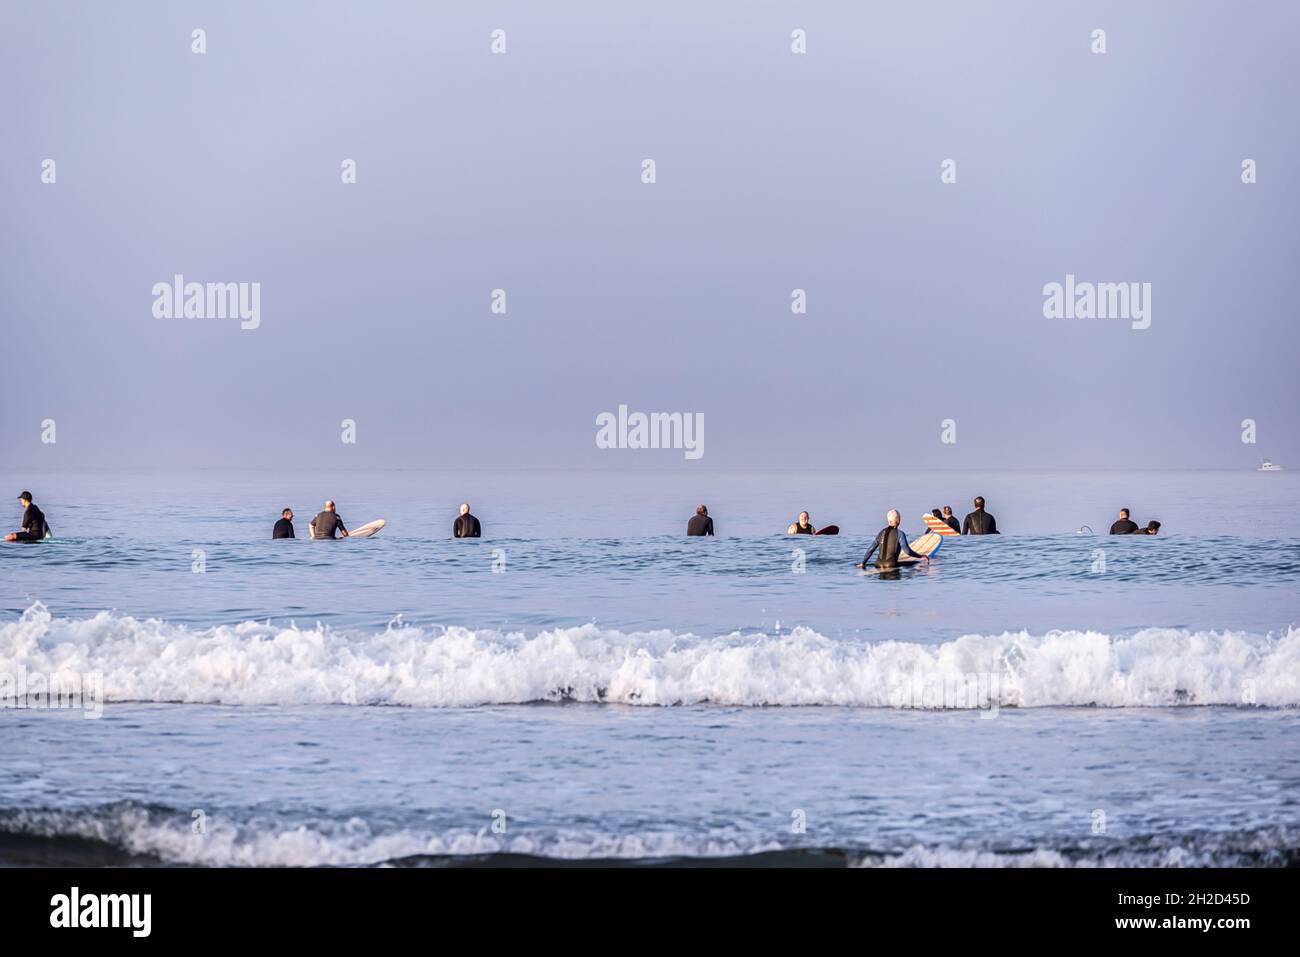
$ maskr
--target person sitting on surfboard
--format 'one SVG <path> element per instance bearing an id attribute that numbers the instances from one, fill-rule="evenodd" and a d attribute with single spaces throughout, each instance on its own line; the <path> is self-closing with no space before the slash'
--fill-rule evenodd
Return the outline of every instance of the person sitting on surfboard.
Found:
<path id="1" fill-rule="evenodd" d="M 1130 510 L 1127 508 L 1121 508 L 1119 512 L 1119 518 L 1110 528 L 1109 534 L 1114 535 L 1123 535 L 1132 534 L 1140 531 L 1139 526 L 1130 519 Z"/>
<path id="2" fill-rule="evenodd" d="M 349 534 L 342 520 L 337 513 L 335 503 L 331 500 L 327 500 L 324 504 L 324 510 L 316 515 L 310 522 L 311 536 L 316 539 L 334 539 L 336 529 L 346 538 Z"/>
<path id="3" fill-rule="evenodd" d="M 714 536 L 714 528 L 712 519 L 708 515 L 707 507 L 702 504 L 697 507 L 696 514 L 689 519 L 686 533 L 688 537 L 709 536 Z"/>
<path id="4" fill-rule="evenodd" d="M 52 534 L 46 521 L 44 514 L 33 502 L 31 492 L 23 490 L 18 497 L 18 501 L 24 506 L 24 512 L 19 532 L 8 533 L 5 537 L 6 542 L 35 542 L 40 541 Z"/>
<path id="5" fill-rule="evenodd" d="M 453 523 L 453 538 L 476 538 L 481 537 L 481 525 L 478 519 L 470 513 L 470 503 L 461 503 L 459 511 L 460 513 Z"/>
<path id="6" fill-rule="evenodd" d="M 951 506 L 944 506 L 942 510 L 942 520 L 955 532 L 960 534 L 961 530 L 960 524 L 953 513 Z"/>
<path id="7" fill-rule="evenodd" d="M 292 523 L 293 515 L 292 509 L 286 507 L 282 511 L 282 516 L 275 524 L 273 528 L 273 539 L 290 539 L 295 538 L 294 528 Z"/>
<path id="8" fill-rule="evenodd" d="M 973 501 L 975 510 L 965 516 L 962 528 L 962 534 L 976 535 L 993 534 L 999 534 L 994 517 L 990 514 L 984 511 L 985 501 L 982 496 L 977 496 Z"/>
<path id="9" fill-rule="evenodd" d="M 803 511 L 799 514 L 797 522 L 788 527 L 787 534 L 816 534 L 816 531 L 810 523 L 810 517 L 808 511 Z"/>
<path id="10" fill-rule="evenodd" d="M 863 560 L 857 567 L 864 570 L 874 554 L 878 553 L 875 564 L 877 569 L 890 569 L 898 567 L 900 553 L 915 559 L 920 559 L 928 564 L 930 558 L 918 554 L 912 551 L 905 532 L 899 527 L 901 519 L 900 513 L 894 508 L 887 513 L 887 526 L 879 532 Z"/>

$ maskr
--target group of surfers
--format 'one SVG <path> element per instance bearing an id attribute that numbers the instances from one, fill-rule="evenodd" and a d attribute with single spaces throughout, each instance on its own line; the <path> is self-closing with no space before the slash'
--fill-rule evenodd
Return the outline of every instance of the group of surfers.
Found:
<path id="1" fill-rule="evenodd" d="M 875 568 L 897 568 L 900 557 L 928 562 L 928 557 L 915 552 L 900 525 L 901 519 L 899 511 L 891 508 L 886 515 L 886 526 L 877 533 L 859 568 L 865 568 L 875 555 Z M 959 525 L 950 506 L 933 509 L 932 515 L 950 527 L 954 533 L 969 535 L 999 534 L 994 516 L 985 510 L 985 499 L 978 495 L 973 501 L 974 508 Z M 42 510 L 35 505 L 31 492 L 25 490 L 17 497 L 24 510 L 20 529 L 5 536 L 7 542 L 36 542 L 51 537 L 52 533 Z M 326 500 L 323 509 L 309 522 L 313 539 L 331 539 L 350 536 L 333 500 Z M 478 538 L 482 536 L 482 525 L 467 502 L 461 504 L 451 530 L 454 538 Z M 1131 521 L 1129 508 L 1121 508 L 1118 519 L 1110 528 L 1110 535 L 1158 535 L 1161 525 L 1154 519 L 1144 528 Z M 715 535 L 714 522 L 703 503 L 688 521 L 686 535 L 693 537 Z M 787 534 L 837 534 L 838 526 L 827 526 L 819 531 L 812 525 L 809 513 L 805 509 L 787 529 Z M 293 509 L 285 507 L 273 528 L 272 539 L 295 538 Z"/>
<path id="2" fill-rule="evenodd" d="M 334 500 L 326 500 L 323 509 L 309 523 L 311 539 L 334 539 L 338 537 L 346 537 L 350 534 L 338 513 Z M 479 538 L 483 534 L 480 520 L 471 513 L 469 503 L 462 503 L 453 525 L 452 533 L 454 538 Z M 272 539 L 295 538 L 294 515 L 292 508 L 286 507 L 273 527 Z"/>

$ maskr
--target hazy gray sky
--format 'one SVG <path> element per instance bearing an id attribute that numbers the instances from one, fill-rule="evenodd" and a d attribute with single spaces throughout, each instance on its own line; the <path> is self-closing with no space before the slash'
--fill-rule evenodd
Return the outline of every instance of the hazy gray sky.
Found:
<path id="1" fill-rule="evenodd" d="M 1300 468 L 1297 284 L 1300 173 L 1298 7 L 1292 3 L 695 3 L 8 3 L 0 7 L 0 313 L 6 340 L 0 454 L 11 467 L 173 466 L 978 467 L 1247 467 L 1268 456 Z M 705 456 L 597 449 L 596 415 L 619 407 L 705 414 Z M 1083 281 L 1152 283 L 1151 328 L 1135 331 L 1127 321 L 1045 319 L 1042 287 L 1069 274 Z M 188 281 L 261 283 L 261 324 L 154 318 L 152 287 L 180 272 Z M 1258 445 L 1241 444 L 1242 419 L 1257 420 Z M 494 288 L 507 290 L 507 315 L 489 312 Z M 808 314 L 791 314 L 794 288 L 807 289 Z M 340 442 L 342 419 L 357 421 L 357 444 Z M 807 31 L 807 54 L 791 53 L 793 29 Z M 341 163 L 356 159 L 358 183 L 342 184 Z M 941 162 L 957 161 L 957 183 L 940 182 Z M 207 53 L 191 52 L 193 29 L 206 29 Z M 1240 181 L 1245 158 L 1257 161 L 1257 184 Z M 939 441 L 946 418 L 956 419 L 956 445 Z M 657 183 L 641 182 L 643 159 L 656 160 Z M 1090 52 L 1095 28 L 1106 30 L 1106 54 Z M 43 420 L 55 420 L 57 443 L 41 443 Z M 504 56 L 489 48 L 496 28 L 507 31 Z M 56 160 L 56 183 L 42 183 L 43 160 Z"/>

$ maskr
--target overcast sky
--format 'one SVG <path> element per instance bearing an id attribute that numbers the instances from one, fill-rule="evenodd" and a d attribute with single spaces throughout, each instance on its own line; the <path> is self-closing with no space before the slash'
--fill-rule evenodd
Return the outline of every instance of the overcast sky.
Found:
<path id="1" fill-rule="evenodd" d="M 1300 467 L 1297 282 L 1300 247 L 1297 9 L 1292 3 L 689 3 L 6 3 L 0 9 L 0 318 L 6 335 L 0 454 L 10 467 L 168 466 L 553 467 L 1247 467 L 1267 456 Z M 595 416 L 618 409 L 704 414 L 705 454 L 597 449 Z M 152 287 L 180 273 L 190 282 L 260 282 L 260 327 L 244 331 L 236 320 L 155 319 Z M 1070 274 L 1085 282 L 1151 282 L 1151 324 L 1043 317 L 1043 287 Z M 1258 445 L 1240 442 L 1244 418 L 1257 421 Z M 807 290 L 807 314 L 791 313 L 791 290 Z M 1242 184 L 1242 160 L 1256 160 L 1258 183 Z M 807 54 L 791 53 L 792 30 L 806 30 Z M 191 52 L 193 29 L 206 29 L 207 53 Z M 507 314 L 489 311 L 496 288 L 506 290 Z M 341 442 L 342 420 L 356 420 L 356 444 Z M 357 183 L 341 182 L 343 160 L 357 161 Z M 956 160 L 956 183 L 940 182 L 943 160 Z M 943 420 L 956 420 L 956 444 L 941 442 Z M 657 183 L 642 183 L 644 159 L 655 160 Z M 1096 28 L 1106 30 L 1106 53 L 1091 53 Z M 55 160 L 56 182 L 42 183 L 43 160 Z M 56 443 L 42 443 L 44 420 L 54 419 Z M 508 52 L 490 51 L 498 27 Z"/>

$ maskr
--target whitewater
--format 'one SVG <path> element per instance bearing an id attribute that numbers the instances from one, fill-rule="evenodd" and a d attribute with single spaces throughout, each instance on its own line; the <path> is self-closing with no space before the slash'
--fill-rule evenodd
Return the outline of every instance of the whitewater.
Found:
<path id="1" fill-rule="evenodd" d="M 447 707 L 563 701 L 658 706 L 696 705 L 898 707 L 1155 707 L 1201 705 L 1292 707 L 1300 705 L 1300 628 L 1274 635 L 1148 627 L 1126 636 L 1074 630 L 967 635 L 932 646 L 903 641 L 840 643 L 802 626 L 783 634 L 737 633 L 707 638 L 665 630 L 625 633 L 591 624 L 527 634 L 451 626 L 426 628 L 394 622 L 380 631 L 248 622 L 199 628 L 102 612 L 88 619 L 57 619 L 43 605 L 33 604 L 18 621 L 0 625 L 0 701 L 5 699 L 4 675 L 77 673 L 101 675 L 106 701 L 248 705 L 381 705 Z M 964 693 L 968 685 L 991 693 L 976 700 Z"/>

